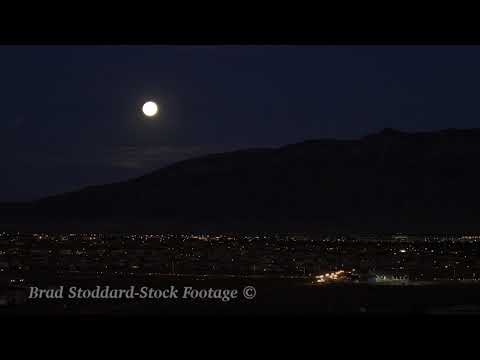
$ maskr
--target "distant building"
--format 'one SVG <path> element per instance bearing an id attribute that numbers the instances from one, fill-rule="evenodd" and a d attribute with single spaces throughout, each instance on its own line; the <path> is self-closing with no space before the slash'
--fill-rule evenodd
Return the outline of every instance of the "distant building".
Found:
<path id="1" fill-rule="evenodd" d="M 380 274 L 376 274 L 375 276 L 369 279 L 369 283 L 377 285 L 408 285 L 409 281 L 409 280 L 408 276 L 404 275 L 381 274 Z"/>
<path id="2" fill-rule="evenodd" d="M 399 241 L 407 241 L 409 240 L 409 236 L 404 234 L 396 234 L 392 235 L 392 240 Z"/>

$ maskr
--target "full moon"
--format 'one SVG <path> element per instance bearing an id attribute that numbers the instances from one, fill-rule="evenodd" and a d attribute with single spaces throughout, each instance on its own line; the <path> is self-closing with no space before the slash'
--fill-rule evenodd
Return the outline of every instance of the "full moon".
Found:
<path id="1" fill-rule="evenodd" d="M 145 115 L 149 117 L 151 117 L 157 114 L 158 110 L 158 107 L 156 103 L 151 101 L 148 101 L 143 105 L 142 110 Z"/>

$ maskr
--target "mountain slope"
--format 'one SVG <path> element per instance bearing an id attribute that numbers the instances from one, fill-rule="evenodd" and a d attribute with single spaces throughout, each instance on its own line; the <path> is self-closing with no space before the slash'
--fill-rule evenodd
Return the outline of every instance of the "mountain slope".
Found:
<path id="1" fill-rule="evenodd" d="M 434 231 L 438 230 L 463 231 L 479 229 L 477 216 L 480 212 L 480 170 L 477 165 L 480 154 L 480 129 L 462 130 L 451 129 L 437 132 L 407 133 L 386 129 L 381 132 L 356 140 L 324 140 L 308 141 L 275 149 L 255 149 L 207 156 L 180 162 L 139 178 L 121 183 L 87 188 L 80 191 L 51 197 L 12 209 L 12 205 L 4 206 L 3 214 L 16 218 L 72 219 L 104 221 L 120 217 L 127 222 L 148 219 L 154 221 L 174 221 L 180 224 L 203 223 L 223 224 L 228 227 L 229 223 L 277 224 L 288 228 L 289 224 L 299 223 L 311 226 L 380 231 Z"/>

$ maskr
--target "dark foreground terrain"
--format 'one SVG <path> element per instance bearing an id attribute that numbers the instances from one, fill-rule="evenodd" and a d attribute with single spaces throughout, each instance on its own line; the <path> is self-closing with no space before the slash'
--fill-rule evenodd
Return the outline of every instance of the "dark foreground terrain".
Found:
<path id="1" fill-rule="evenodd" d="M 156 289 L 165 289 L 174 286 L 181 296 L 184 286 L 190 286 L 196 289 L 238 289 L 238 298 L 225 302 L 219 299 L 123 299 L 119 300 L 91 299 L 74 300 L 68 299 L 25 299 L 21 304 L 0 306 L 0 316 L 45 315 L 143 315 L 167 316 L 190 315 L 328 315 L 428 314 L 480 314 L 480 285 L 455 282 L 449 283 L 435 283 L 424 285 L 378 285 L 343 283 L 320 285 L 313 285 L 310 278 L 245 278 L 223 277 L 172 277 L 167 276 L 148 281 L 133 278 L 120 280 L 110 279 L 90 281 L 83 280 L 79 281 L 60 279 L 48 281 L 48 285 L 40 280 L 35 285 L 40 287 L 73 286 L 93 289 L 98 285 L 103 286 L 108 285 L 112 288 L 127 288 L 133 284 L 137 289 L 143 286 Z M 249 300 L 243 294 L 243 289 L 248 285 L 256 288 L 256 296 Z"/>

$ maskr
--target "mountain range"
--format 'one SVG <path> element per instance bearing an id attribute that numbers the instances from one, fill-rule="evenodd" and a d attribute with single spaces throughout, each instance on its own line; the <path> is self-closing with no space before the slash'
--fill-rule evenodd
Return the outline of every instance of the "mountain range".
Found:
<path id="1" fill-rule="evenodd" d="M 177 229 L 192 230 L 319 231 L 408 232 L 468 232 L 480 230 L 480 170 L 478 163 L 480 156 L 480 129 L 450 129 L 438 131 L 410 133 L 391 129 L 385 129 L 380 132 L 352 140 L 323 139 L 306 141 L 277 148 L 253 149 L 210 155 L 178 162 L 141 177 L 118 183 L 84 188 L 78 191 L 56 195 L 26 203 L 0 204 L 1 226 L 57 228 L 68 226 L 96 227 L 109 224 L 120 231 L 136 228 L 147 230 Z"/>

